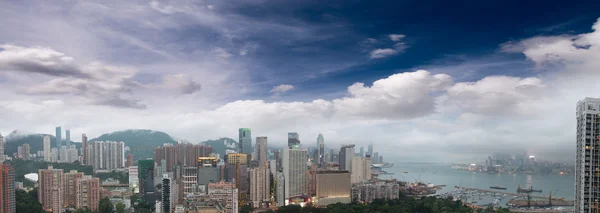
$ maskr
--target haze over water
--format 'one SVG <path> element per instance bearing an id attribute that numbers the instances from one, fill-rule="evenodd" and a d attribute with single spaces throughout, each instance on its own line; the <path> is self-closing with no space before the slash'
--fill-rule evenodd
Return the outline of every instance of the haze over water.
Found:
<path id="1" fill-rule="evenodd" d="M 554 197 L 563 197 L 568 200 L 572 200 L 574 192 L 574 175 L 559 175 L 551 174 L 547 175 L 537 174 L 499 174 L 477 173 L 452 169 L 450 164 L 422 163 L 395 163 L 394 167 L 385 169 L 386 172 L 395 173 L 393 177 L 400 181 L 414 182 L 418 180 L 424 183 L 431 183 L 437 185 L 448 185 L 438 192 L 444 193 L 453 190 L 455 186 L 462 186 L 472 188 L 487 189 L 491 186 L 499 186 L 508 188 L 505 192 L 515 193 L 519 184 L 523 189 L 531 183 L 534 189 L 542 189 L 543 193 L 532 193 L 532 195 L 543 196 L 548 196 L 551 190 Z"/>

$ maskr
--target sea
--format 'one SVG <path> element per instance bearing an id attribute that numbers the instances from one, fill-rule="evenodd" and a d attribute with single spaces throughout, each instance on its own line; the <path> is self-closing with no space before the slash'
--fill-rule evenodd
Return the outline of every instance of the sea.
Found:
<path id="1" fill-rule="evenodd" d="M 573 200 L 574 194 L 574 175 L 542 174 L 493 174 L 473 172 L 453 169 L 451 164 L 435 163 L 396 162 L 393 167 L 385 168 L 384 171 L 395 174 L 391 175 L 386 175 L 388 179 L 392 177 L 400 181 L 430 183 L 436 185 L 447 185 L 437 192 L 439 194 L 452 192 L 456 186 L 461 186 L 470 188 L 487 189 L 492 186 L 498 186 L 507 188 L 506 192 L 516 193 L 519 184 L 523 189 L 531 185 L 536 190 L 542 190 L 542 193 L 531 193 L 531 195 L 542 196 L 548 196 L 552 191 L 552 197 L 563 198 L 567 200 Z"/>

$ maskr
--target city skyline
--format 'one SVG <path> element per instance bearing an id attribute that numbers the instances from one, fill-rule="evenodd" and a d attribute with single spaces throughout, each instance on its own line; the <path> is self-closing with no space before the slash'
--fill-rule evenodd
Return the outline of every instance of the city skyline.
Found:
<path id="1" fill-rule="evenodd" d="M 279 3 L 275 1 L 248 1 L 243 3 L 186 1 L 182 3 L 151 1 L 110 1 L 72 1 L 55 2 L 5 1 L 0 3 L 0 13 L 7 17 L 0 20 L 0 78 L 1 114 L 6 122 L 0 123 L 0 131 L 5 135 L 14 130 L 45 133 L 57 125 L 68 127 L 75 136 L 84 132 L 91 137 L 126 129 L 147 129 L 163 131 L 189 141 L 201 141 L 223 137 L 236 138 L 234 129 L 244 126 L 269 138 L 273 145 L 286 141 L 285 132 L 295 131 L 312 144 L 315 136 L 322 131 L 331 147 L 358 141 L 373 141 L 377 146 L 393 148 L 379 151 L 381 155 L 392 156 L 392 150 L 404 150 L 401 159 L 424 160 L 464 159 L 491 149 L 508 151 L 518 145 L 527 150 L 536 150 L 542 158 L 572 162 L 575 150 L 571 143 L 576 134 L 572 112 L 573 104 L 582 97 L 598 97 L 600 73 L 596 70 L 600 53 L 598 11 L 600 4 L 594 1 L 582 2 L 562 11 L 563 2 L 537 0 L 524 4 L 512 2 L 492 6 L 487 2 L 451 7 L 444 3 L 354 1 L 350 3 L 322 2 L 316 6 L 311 2 Z M 432 11 L 434 15 L 426 17 L 419 16 Z"/>

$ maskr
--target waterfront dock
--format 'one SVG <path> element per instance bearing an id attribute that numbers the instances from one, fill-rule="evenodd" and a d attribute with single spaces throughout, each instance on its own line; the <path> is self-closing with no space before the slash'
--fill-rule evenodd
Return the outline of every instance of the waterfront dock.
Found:
<path id="1" fill-rule="evenodd" d="M 519 200 L 510 200 L 509 203 L 510 204 L 515 207 L 526 207 L 530 206 L 537 207 L 547 207 L 551 206 L 548 200 L 532 200 L 530 201 L 521 199 Z M 574 202 L 573 201 L 561 200 L 553 200 L 552 202 L 552 206 L 573 206 Z"/>
<path id="2" fill-rule="evenodd" d="M 492 193 L 505 194 L 513 196 L 522 196 L 526 193 L 513 193 L 505 191 L 497 190 L 485 189 L 471 188 L 459 186 L 456 186 L 456 188 L 471 191 L 486 192 Z M 550 198 L 546 196 L 542 196 L 530 195 L 531 198 L 542 199 L 548 199 Z M 555 199 L 557 201 L 565 201 L 565 199 L 560 197 L 553 197 L 552 199 L 554 203 Z"/>

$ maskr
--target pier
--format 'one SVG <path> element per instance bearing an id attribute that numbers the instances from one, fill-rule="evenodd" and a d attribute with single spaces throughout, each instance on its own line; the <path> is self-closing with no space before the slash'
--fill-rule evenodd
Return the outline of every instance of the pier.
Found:
<path id="1" fill-rule="evenodd" d="M 505 191 L 499 190 L 481 189 L 475 188 L 471 188 L 459 186 L 456 186 L 456 188 L 465 190 L 482 192 L 497 193 L 501 194 L 505 194 L 513 196 L 522 196 L 528 193 L 513 193 Z M 549 197 L 545 196 L 528 195 L 532 198 L 541 199 L 549 199 Z M 565 199 L 563 198 L 558 198 L 560 197 L 554 198 L 553 196 L 552 200 L 561 201 L 565 201 Z"/>

